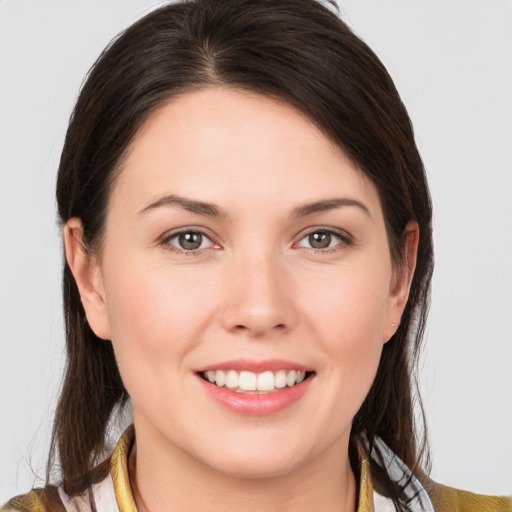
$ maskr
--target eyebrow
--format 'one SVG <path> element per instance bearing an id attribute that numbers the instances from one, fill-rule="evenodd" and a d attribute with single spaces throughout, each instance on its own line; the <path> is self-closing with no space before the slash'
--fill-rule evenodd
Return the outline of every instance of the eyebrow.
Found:
<path id="1" fill-rule="evenodd" d="M 151 203 L 138 212 L 144 214 L 157 208 L 178 206 L 193 213 L 206 216 L 217 217 L 225 217 L 225 212 L 215 204 L 191 199 L 176 195 L 171 194 L 162 197 Z M 322 200 L 302 205 L 294 209 L 292 216 L 298 218 L 324 212 L 346 206 L 356 207 L 360 209 L 371 218 L 371 214 L 368 208 L 361 202 L 352 198 L 331 198 L 333 199 Z"/>
<path id="2" fill-rule="evenodd" d="M 318 213 L 320 213 L 346 206 L 359 208 L 372 219 L 372 216 L 367 206 L 355 199 L 343 197 L 345 198 L 334 198 L 306 204 L 298 207 L 294 210 L 293 215 L 295 217 L 303 217 Z"/>
<path id="3" fill-rule="evenodd" d="M 144 214 L 152 210 L 163 207 L 169 207 L 178 206 L 190 212 L 201 215 L 215 217 L 222 217 L 226 215 L 223 210 L 217 206 L 211 203 L 190 199 L 180 196 L 171 194 L 162 197 L 148 205 L 138 212 L 140 214 Z"/>

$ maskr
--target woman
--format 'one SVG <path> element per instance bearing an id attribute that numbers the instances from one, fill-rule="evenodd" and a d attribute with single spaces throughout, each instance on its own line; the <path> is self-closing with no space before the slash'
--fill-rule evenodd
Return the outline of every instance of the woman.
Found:
<path id="1" fill-rule="evenodd" d="M 288 509 L 301 510 L 419 510 L 512 510 L 510 499 L 483 497 L 443 488 L 430 481 L 420 466 L 425 444 L 417 436 L 412 413 L 413 372 L 425 322 L 432 266 L 431 209 L 427 185 L 408 116 L 388 75 L 374 54 L 325 8 L 312 1 L 209 1 L 172 5 L 155 11 L 123 33 L 98 60 L 80 94 L 68 132 L 60 166 L 57 193 L 66 253 L 64 281 L 68 351 L 68 368 L 55 420 L 52 459 L 57 453 L 63 484 L 11 500 L 5 510 L 90 510 L 186 510 Z M 130 397 L 135 425 L 124 434 L 111 457 L 103 463 L 108 422 Z"/>

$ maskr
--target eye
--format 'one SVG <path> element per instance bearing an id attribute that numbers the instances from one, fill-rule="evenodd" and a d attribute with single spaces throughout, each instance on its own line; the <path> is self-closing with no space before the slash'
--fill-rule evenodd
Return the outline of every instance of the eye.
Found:
<path id="1" fill-rule="evenodd" d="M 190 230 L 178 232 L 165 237 L 162 241 L 163 244 L 167 246 L 172 250 L 179 252 L 197 252 L 203 249 L 214 247 L 216 246 L 210 239 L 210 238 L 200 231 Z"/>
<path id="2" fill-rule="evenodd" d="M 319 229 L 310 232 L 301 239 L 297 244 L 298 247 L 304 247 L 319 250 L 331 249 L 341 245 L 348 245 L 350 242 L 349 236 L 341 232 L 330 229 Z"/>

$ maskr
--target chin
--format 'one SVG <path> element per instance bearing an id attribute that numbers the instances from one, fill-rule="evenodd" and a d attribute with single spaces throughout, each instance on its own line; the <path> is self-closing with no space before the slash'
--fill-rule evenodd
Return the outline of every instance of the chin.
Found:
<path id="1" fill-rule="evenodd" d="M 219 452 L 214 453 L 209 460 L 203 459 L 210 467 L 223 474 L 244 479 L 259 479 L 277 477 L 289 474 L 305 464 L 309 454 L 300 443 L 283 443 L 282 441 L 260 440 L 253 439 L 252 442 L 242 441 L 222 446 Z"/>
<path id="2" fill-rule="evenodd" d="M 291 473 L 302 465 L 296 460 L 275 460 L 271 458 L 261 457 L 251 457 L 253 456 L 244 457 L 239 453 L 237 456 L 214 463 L 213 469 L 227 476 L 243 479 L 263 479 L 280 477 Z"/>

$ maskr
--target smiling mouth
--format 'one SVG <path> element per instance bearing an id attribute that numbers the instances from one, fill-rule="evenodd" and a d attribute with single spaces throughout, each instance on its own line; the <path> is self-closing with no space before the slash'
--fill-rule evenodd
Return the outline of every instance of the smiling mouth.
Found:
<path id="1" fill-rule="evenodd" d="M 238 393 L 247 394 L 265 394 L 274 393 L 286 388 L 294 387 L 312 376 L 316 372 L 310 372 L 294 370 L 289 370 L 267 371 L 260 373 L 256 373 L 248 371 L 224 370 L 208 370 L 210 371 L 199 372 L 199 376 L 206 381 L 220 388 L 225 388 Z"/>

